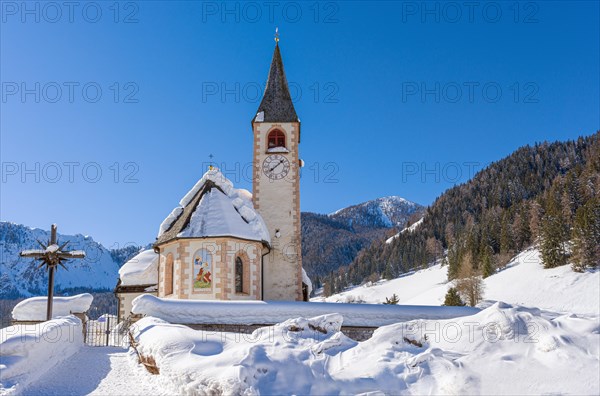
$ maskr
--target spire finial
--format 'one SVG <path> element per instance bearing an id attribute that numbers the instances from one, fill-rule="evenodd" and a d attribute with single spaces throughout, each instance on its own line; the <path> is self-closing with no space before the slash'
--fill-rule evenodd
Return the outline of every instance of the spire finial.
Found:
<path id="1" fill-rule="evenodd" d="M 275 37 L 274 39 L 277 44 L 279 41 L 279 36 L 278 27 L 276 27 L 275 33 Z"/>

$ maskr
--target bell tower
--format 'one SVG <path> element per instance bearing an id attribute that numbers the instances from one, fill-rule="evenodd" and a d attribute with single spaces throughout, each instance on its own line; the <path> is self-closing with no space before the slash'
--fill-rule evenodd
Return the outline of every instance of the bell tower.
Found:
<path id="1" fill-rule="evenodd" d="M 262 272 L 263 278 L 263 300 L 303 300 L 302 284 L 301 232 L 299 179 L 300 163 L 298 152 L 300 140 L 300 122 L 292 102 L 280 52 L 278 36 L 275 37 L 276 44 L 263 97 L 252 123 L 254 141 L 253 160 L 253 204 L 266 223 L 271 237 L 271 249 L 264 252 Z"/>

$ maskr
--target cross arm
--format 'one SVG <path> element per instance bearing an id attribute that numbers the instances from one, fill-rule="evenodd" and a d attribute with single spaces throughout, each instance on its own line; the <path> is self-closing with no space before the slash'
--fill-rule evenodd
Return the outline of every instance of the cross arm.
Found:
<path id="1" fill-rule="evenodd" d="M 85 251 L 81 250 L 73 250 L 75 251 L 62 252 L 58 253 L 60 258 L 68 259 L 72 259 L 76 258 L 81 259 L 86 257 Z"/>
<path id="2" fill-rule="evenodd" d="M 43 250 L 30 249 L 32 250 L 25 250 L 19 253 L 21 257 L 36 258 L 42 258 L 44 257 L 46 252 Z"/>

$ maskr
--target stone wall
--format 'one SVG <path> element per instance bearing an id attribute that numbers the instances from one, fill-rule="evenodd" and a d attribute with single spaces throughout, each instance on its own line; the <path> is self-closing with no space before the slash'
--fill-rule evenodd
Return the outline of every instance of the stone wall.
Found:
<path id="1" fill-rule="evenodd" d="M 256 324 L 252 325 L 224 324 L 187 324 L 187 326 L 195 330 L 205 331 L 207 337 L 212 336 L 220 336 L 225 337 L 225 334 L 220 333 L 231 333 L 239 335 L 247 335 L 252 334 L 257 328 L 269 327 L 270 329 L 274 329 L 273 325 L 264 324 L 266 325 Z M 356 341 L 364 341 L 370 338 L 377 327 L 341 326 L 341 332 L 350 338 Z M 268 333 L 262 336 L 268 337 Z"/>

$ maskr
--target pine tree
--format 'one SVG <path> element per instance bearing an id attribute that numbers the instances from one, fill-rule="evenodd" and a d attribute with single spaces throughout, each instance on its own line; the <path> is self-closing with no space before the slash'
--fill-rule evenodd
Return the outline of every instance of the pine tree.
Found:
<path id="1" fill-rule="evenodd" d="M 464 306 L 465 304 L 461 299 L 459 294 L 456 288 L 454 287 L 450 287 L 445 295 L 444 306 Z"/>
<path id="2" fill-rule="evenodd" d="M 460 268 L 462 252 L 457 241 L 455 244 L 451 246 L 448 250 L 447 256 L 446 258 L 448 266 L 448 280 L 452 280 L 456 278 L 458 274 Z"/>
<path id="3" fill-rule="evenodd" d="M 513 250 L 513 239 L 512 230 L 509 221 L 509 215 L 505 212 L 502 218 L 501 224 L 500 245 L 500 253 L 505 254 L 511 253 Z"/>
<path id="4" fill-rule="evenodd" d="M 524 202 L 520 207 L 516 216 L 515 223 L 513 227 L 515 231 L 515 240 L 517 251 L 521 251 L 525 247 L 531 242 L 531 238 L 530 221 L 529 215 L 530 211 L 527 202 Z"/>
<path id="5" fill-rule="evenodd" d="M 538 201 L 535 200 L 531 202 L 529 209 L 529 228 L 531 232 L 531 238 L 533 241 L 540 236 L 541 232 L 540 231 L 541 225 L 540 227 L 542 215 L 542 207 Z"/>
<path id="6" fill-rule="evenodd" d="M 399 299 L 397 295 L 394 293 L 389 300 L 386 296 L 386 300 L 383 304 L 391 305 L 395 305 L 399 303 Z"/>
<path id="7" fill-rule="evenodd" d="M 544 268 L 553 268 L 567 264 L 567 256 L 565 248 L 565 243 L 567 239 L 567 233 L 559 201 L 556 198 L 556 193 L 555 188 L 552 188 L 547 200 L 545 214 L 542 219 L 541 232 L 541 240 L 540 249 Z"/>
<path id="8" fill-rule="evenodd" d="M 485 278 L 489 276 L 494 274 L 495 271 L 493 263 L 493 258 L 491 250 L 492 249 L 488 246 L 484 246 L 482 250 L 481 258 L 482 266 L 482 274 L 483 278 Z"/>
<path id="9" fill-rule="evenodd" d="M 575 216 L 573 232 L 573 269 L 578 272 L 582 272 L 587 267 L 595 268 L 600 266 L 600 199 L 594 197 L 578 209 Z"/>
<path id="10" fill-rule="evenodd" d="M 389 261 L 386 265 L 383 275 L 383 278 L 387 280 L 390 280 L 395 278 L 393 271 L 392 266 L 390 262 Z"/>

